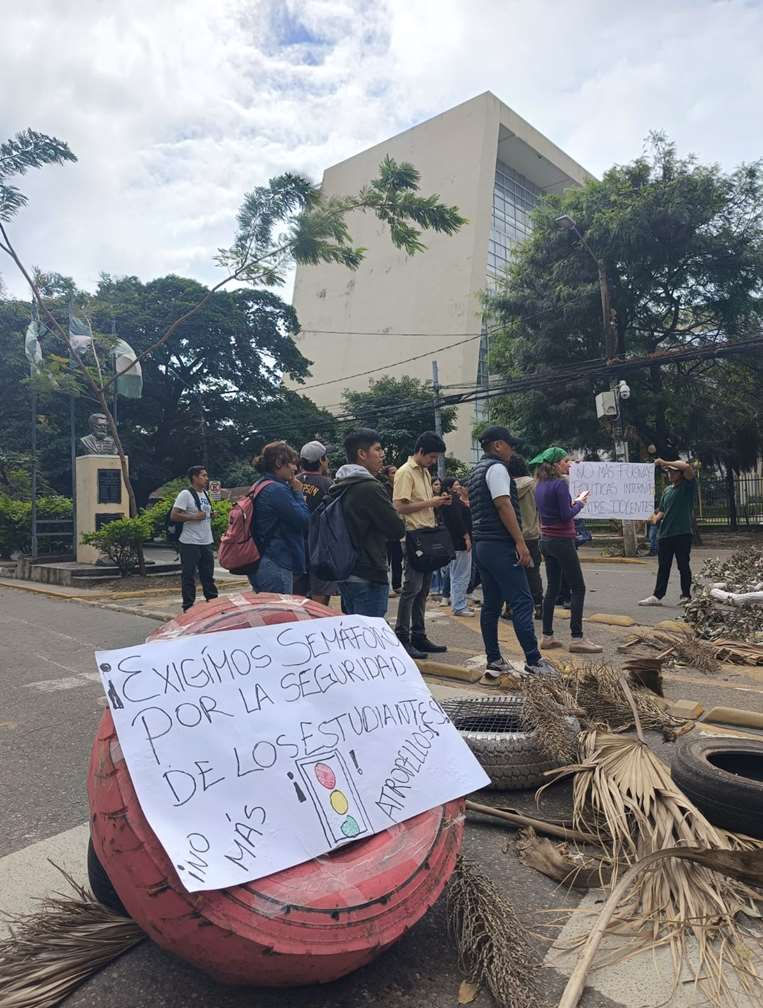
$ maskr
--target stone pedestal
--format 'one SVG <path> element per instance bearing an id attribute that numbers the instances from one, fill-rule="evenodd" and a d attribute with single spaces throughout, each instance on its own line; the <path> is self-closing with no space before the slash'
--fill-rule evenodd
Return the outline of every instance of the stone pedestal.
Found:
<path id="1" fill-rule="evenodd" d="M 106 523 L 129 515 L 129 501 L 127 491 L 122 475 L 119 457 L 110 455 L 86 455 L 76 458 L 76 561 L 82 563 L 94 563 L 102 557 L 98 550 L 81 542 L 82 533 L 99 530 Z"/>

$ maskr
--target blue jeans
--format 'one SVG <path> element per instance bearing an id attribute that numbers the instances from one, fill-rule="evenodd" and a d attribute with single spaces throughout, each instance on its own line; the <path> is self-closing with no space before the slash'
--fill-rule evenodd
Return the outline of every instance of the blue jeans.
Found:
<path id="1" fill-rule="evenodd" d="M 504 601 L 511 605 L 513 626 L 518 640 L 524 652 L 527 664 L 534 665 L 541 659 L 533 622 L 533 602 L 524 568 L 518 565 L 515 550 L 512 543 L 495 541 L 480 541 L 474 548 L 481 577 L 484 599 L 480 614 L 481 631 L 489 664 L 501 658 L 498 640 L 498 620 Z"/>
<path id="2" fill-rule="evenodd" d="M 388 606 L 389 588 L 387 583 L 379 583 L 363 580 L 339 582 L 338 586 L 341 594 L 343 612 L 347 614 L 355 614 L 383 618 L 386 614 Z"/>
<path id="3" fill-rule="evenodd" d="M 471 574 L 471 565 L 472 559 L 470 551 L 456 551 L 454 559 L 449 564 L 450 592 L 451 606 L 454 613 L 464 612 L 468 608 L 467 591 Z"/>
<path id="4" fill-rule="evenodd" d="M 263 556 L 260 560 L 255 571 L 248 573 L 248 578 L 253 589 L 257 592 L 268 592 L 284 594 L 293 594 L 293 571 L 281 566 L 267 556 Z"/>

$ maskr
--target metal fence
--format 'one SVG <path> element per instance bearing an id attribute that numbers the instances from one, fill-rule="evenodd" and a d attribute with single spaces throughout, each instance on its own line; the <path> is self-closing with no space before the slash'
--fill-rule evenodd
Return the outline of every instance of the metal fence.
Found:
<path id="1" fill-rule="evenodd" d="M 729 526 L 735 524 L 743 526 L 763 525 L 763 476 L 742 477 L 729 481 L 723 478 L 708 478 L 700 476 L 698 481 L 697 520 L 703 525 Z"/>

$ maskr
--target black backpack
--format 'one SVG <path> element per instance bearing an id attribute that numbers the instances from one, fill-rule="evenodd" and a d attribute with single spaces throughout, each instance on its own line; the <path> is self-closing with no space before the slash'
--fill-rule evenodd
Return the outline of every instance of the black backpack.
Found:
<path id="1" fill-rule="evenodd" d="M 167 511 L 165 518 L 165 537 L 167 542 L 172 543 L 179 543 L 184 523 L 171 521 L 171 515 L 174 505 Z M 201 510 L 201 504 L 198 492 L 192 486 L 187 488 L 191 494 L 198 509 Z M 204 491 L 205 496 L 211 507 L 208 494 Z"/>
<path id="2" fill-rule="evenodd" d="M 320 579 L 327 581 L 346 581 L 353 572 L 357 559 L 357 552 L 349 534 L 343 508 L 342 500 L 346 489 L 334 495 L 325 497 L 310 517 L 308 536 L 308 564 L 310 572 Z"/>

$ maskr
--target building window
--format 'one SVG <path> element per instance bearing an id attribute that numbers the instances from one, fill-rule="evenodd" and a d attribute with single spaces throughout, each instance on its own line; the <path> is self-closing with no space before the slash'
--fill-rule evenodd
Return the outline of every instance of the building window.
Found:
<path id="1" fill-rule="evenodd" d="M 542 191 L 526 178 L 498 159 L 496 166 L 492 205 L 491 228 L 488 246 L 486 286 L 491 293 L 495 291 L 508 266 L 513 246 L 527 238 L 531 231 L 530 214 L 542 196 Z M 483 330 L 480 342 L 477 382 L 478 387 L 486 387 L 489 382 L 489 334 L 483 323 Z M 475 403 L 474 424 L 489 420 L 489 400 Z M 475 441 L 473 445 L 475 459 L 479 457 L 479 446 Z"/>

